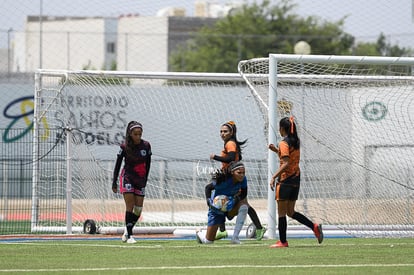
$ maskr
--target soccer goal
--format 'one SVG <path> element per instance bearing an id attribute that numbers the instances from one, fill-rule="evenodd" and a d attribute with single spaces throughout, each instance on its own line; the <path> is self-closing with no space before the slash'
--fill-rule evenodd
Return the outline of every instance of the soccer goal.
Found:
<path id="1" fill-rule="evenodd" d="M 249 199 L 264 222 L 266 217 L 267 189 L 267 141 L 264 116 L 255 98 L 239 74 L 160 73 L 90 71 L 65 71 L 41 70 L 36 73 L 33 161 L 33 182 L 31 226 L 33 232 L 79 232 L 122 233 L 124 226 L 125 206 L 121 195 L 112 193 L 111 187 L 113 170 L 120 143 L 124 141 L 126 124 L 135 119 L 143 124 L 143 138 L 151 143 L 153 155 L 142 216 L 135 229 L 138 233 L 172 232 L 177 228 L 188 228 L 205 227 L 207 220 L 207 207 L 203 189 L 210 179 L 210 172 L 220 167 L 219 163 L 209 161 L 210 153 L 219 154 L 223 147 L 219 132 L 221 124 L 229 120 L 235 121 L 238 128 L 238 136 L 240 140 L 248 139 L 247 145 L 242 151 L 249 181 Z"/>
<path id="2" fill-rule="evenodd" d="M 239 71 L 248 84 L 263 109 L 268 111 L 268 139 L 270 143 L 277 143 L 280 139 L 278 131 L 278 122 L 281 117 L 293 115 L 296 119 L 301 140 L 301 193 L 297 208 L 316 221 L 343 230 L 355 236 L 414 236 L 414 70 L 414 58 L 298 55 L 286 55 L 272 54 L 267 58 L 246 60 L 239 63 Z M 278 165 L 278 160 L 274 153 L 269 153 L 269 175 L 275 171 Z M 274 216 L 269 215 L 269 233 L 275 232 L 275 221 Z M 272 207 L 273 196 L 269 196 L 269 206 Z"/>

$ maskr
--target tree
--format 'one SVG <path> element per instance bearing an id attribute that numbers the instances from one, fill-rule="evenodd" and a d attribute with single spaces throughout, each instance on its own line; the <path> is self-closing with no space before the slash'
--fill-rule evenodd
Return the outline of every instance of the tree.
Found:
<path id="1" fill-rule="evenodd" d="M 305 40 L 312 46 L 312 53 L 323 54 L 349 54 L 354 41 L 352 36 L 342 31 L 344 19 L 334 23 L 322 22 L 316 17 L 302 18 L 292 12 L 295 6 L 290 0 L 282 0 L 278 5 L 270 6 L 270 1 L 266 0 L 259 4 L 255 3 L 251 5 L 245 4 L 241 8 L 233 10 L 228 16 L 219 20 L 211 27 L 203 27 L 195 37 L 171 55 L 170 63 L 173 71 L 218 72 L 236 72 L 238 60 L 260 57 L 266 57 L 270 53 L 292 53 L 296 41 Z"/>
<path id="2" fill-rule="evenodd" d="M 346 17 L 334 22 L 325 21 L 313 16 L 303 18 L 293 12 L 296 5 L 292 4 L 292 0 L 281 0 L 278 5 L 271 6 L 269 0 L 265 0 L 260 4 L 244 5 L 240 8 L 232 11 L 224 18 L 219 20 L 212 26 L 203 28 L 190 40 L 171 55 L 170 62 L 172 71 L 219 72 L 237 72 L 237 65 L 240 60 L 261 57 L 266 57 L 271 53 L 293 53 L 294 45 L 301 40 L 307 41 L 311 46 L 312 54 L 341 55 L 373 55 L 396 56 L 410 55 L 410 50 L 393 46 L 386 42 L 385 36 L 381 34 L 376 43 L 359 43 L 354 47 L 355 38 L 342 30 Z"/>

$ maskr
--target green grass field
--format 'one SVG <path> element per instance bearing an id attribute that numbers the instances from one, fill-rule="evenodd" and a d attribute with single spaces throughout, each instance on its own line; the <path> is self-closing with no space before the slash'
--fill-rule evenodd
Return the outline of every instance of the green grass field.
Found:
<path id="1" fill-rule="evenodd" d="M 290 248 L 272 249 L 268 247 L 274 240 L 244 240 L 241 245 L 231 245 L 228 240 L 217 241 L 212 245 L 202 245 L 193 240 L 155 239 L 142 239 L 138 236 L 138 242 L 132 245 L 123 243 L 117 238 L 93 238 L 85 239 L 67 238 L 63 237 L 57 240 L 29 239 L 0 239 L 0 273 L 25 274 L 167 274 L 328 274 L 414 274 L 414 238 L 393 239 L 389 238 L 385 239 L 329 238 L 324 240 L 323 244 L 318 245 L 315 239 L 303 239 L 293 238 L 289 239 Z"/>

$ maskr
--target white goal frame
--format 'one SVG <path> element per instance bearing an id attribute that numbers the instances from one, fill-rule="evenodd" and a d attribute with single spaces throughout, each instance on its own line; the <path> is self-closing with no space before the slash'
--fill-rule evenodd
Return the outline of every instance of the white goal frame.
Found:
<path id="1" fill-rule="evenodd" d="M 307 55 L 279 54 L 270 54 L 268 58 L 258 58 L 241 61 L 238 67 L 240 72 L 254 93 L 259 97 L 263 107 L 268 110 L 268 139 L 269 143 L 277 144 L 279 138 L 277 133 L 278 125 L 280 118 L 279 100 L 284 100 L 284 98 L 278 98 L 278 84 L 285 82 L 296 83 L 296 85 L 302 85 L 311 81 L 315 83 L 330 83 L 338 81 L 357 83 L 371 82 L 384 83 L 391 81 L 399 81 L 412 84 L 414 81 L 414 76 L 401 74 L 389 75 L 325 74 L 320 72 L 313 74 L 310 70 L 300 73 L 291 73 L 279 69 L 279 65 L 283 63 L 288 63 L 295 64 L 302 68 L 303 64 L 311 64 L 308 68 L 315 64 L 315 68 L 320 64 L 329 66 L 333 65 L 378 66 L 406 66 L 409 68 L 414 68 L 414 58 L 408 57 L 391 57 L 357 56 Z M 406 232 L 402 233 L 397 228 L 393 234 L 391 226 L 386 226 L 373 224 L 364 228 L 358 225 L 350 225 L 345 228 L 341 226 L 338 227 L 344 229 L 352 235 L 361 236 L 383 235 L 390 236 L 409 236 L 413 234 L 414 227 L 406 224 L 402 226 Z M 269 151 L 268 156 L 268 180 L 269 182 L 274 171 L 276 171 L 279 164 L 276 154 Z M 277 230 L 277 215 L 268 214 L 268 234 L 270 238 L 275 238 Z M 276 207 L 274 193 L 268 188 L 268 209 L 269 213 L 276 213 Z M 409 144 L 396 145 L 396 148 L 412 148 L 414 144 L 408 143 Z M 382 147 L 374 145 L 363 147 L 365 152 L 372 150 L 372 147 L 377 148 Z M 266 87 L 268 87 L 268 94 L 264 94 Z M 366 158 L 364 162 L 370 162 Z"/>
<path id="2" fill-rule="evenodd" d="M 238 91 L 244 91 L 244 96 L 240 99 L 242 102 L 251 101 L 250 106 L 256 106 L 255 101 L 251 98 L 243 98 L 250 93 L 243 80 L 239 74 L 213 73 L 204 73 L 146 72 L 124 71 L 82 71 L 48 70 L 45 69 L 36 71 L 35 80 L 35 100 L 34 121 L 33 144 L 33 185 L 31 221 L 31 228 L 32 232 L 57 232 L 69 234 L 82 232 L 82 226 L 75 226 L 72 217 L 73 210 L 72 199 L 73 186 L 72 182 L 73 174 L 72 166 L 73 157 L 70 152 L 72 151 L 72 128 L 70 125 L 64 128 L 66 143 L 65 168 L 66 179 L 64 183 L 58 182 L 57 184 L 64 186 L 65 190 L 66 206 L 64 210 L 60 204 L 61 213 L 65 214 L 66 220 L 65 226 L 59 225 L 60 226 L 43 225 L 39 220 L 39 202 L 40 198 L 38 194 L 39 182 L 43 182 L 44 186 L 45 178 L 41 179 L 39 164 L 42 160 L 44 152 L 39 152 L 39 146 L 42 144 L 39 126 L 43 126 L 42 121 L 43 117 L 47 115 L 48 105 L 52 106 L 59 99 L 48 99 L 47 103 L 44 103 L 43 93 L 49 93 L 58 95 L 65 92 L 66 87 L 70 82 L 71 77 L 79 77 L 86 83 L 87 79 L 106 77 L 109 79 L 129 79 L 137 85 L 144 83 L 145 87 L 165 88 L 170 81 L 173 87 L 175 85 L 181 87 L 180 81 L 191 88 L 194 82 L 196 83 L 193 89 L 197 89 L 201 91 L 188 91 L 201 96 L 208 96 L 210 84 L 214 93 L 218 94 L 222 93 L 223 98 Z M 208 125 L 208 136 L 204 137 L 202 142 L 210 140 L 208 147 L 212 147 L 212 142 L 219 144 L 210 150 L 220 152 L 222 143 L 217 133 L 221 124 L 227 120 L 231 119 L 235 119 L 239 127 L 250 129 L 244 126 L 249 124 L 234 116 L 238 111 L 230 110 L 226 115 L 222 116 L 213 115 L 211 119 L 206 119 L 212 125 Z M 138 225 L 134 228 L 134 232 L 147 233 L 172 233 L 177 227 L 173 225 L 169 226 L 155 227 Z M 202 224 L 192 225 L 190 221 L 186 227 L 190 227 L 193 233 L 195 226 L 204 228 L 206 221 L 205 215 L 207 212 L 204 196 L 197 196 L 191 197 L 197 202 L 197 208 L 201 208 L 201 215 L 196 217 L 200 219 Z M 265 165 L 258 164 L 257 168 L 254 160 L 245 155 L 244 160 L 252 173 L 256 169 L 256 175 L 265 174 L 261 170 L 266 171 Z M 203 170 L 215 168 L 219 167 L 219 163 L 213 165 L 209 159 L 209 153 L 203 153 L 203 157 L 200 159 L 206 167 L 202 167 L 203 179 L 208 171 Z M 99 233 L 122 233 L 124 227 L 103 226 L 99 225 Z M 175 199 L 172 203 L 171 216 L 172 224 L 177 219 L 174 215 L 174 211 L 192 211 L 192 209 L 175 209 L 175 204 L 186 204 Z M 108 179 L 105 189 L 109 190 L 112 174 L 113 164 L 105 169 Z M 200 193 L 201 188 L 204 190 L 204 186 L 208 182 L 200 178 L 196 180 L 198 185 L 193 187 L 200 190 L 192 191 Z M 261 181 L 254 178 L 257 188 L 251 188 L 251 194 L 259 191 L 253 191 L 256 189 L 261 189 Z M 147 207 L 152 200 L 145 199 L 143 215 L 145 216 L 148 212 Z M 49 84 L 50 79 L 61 79 L 58 85 Z M 152 166 L 150 176 L 158 172 L 156 166 Z M 248 134 L 239 130 L 239 139 Z M 159 153 L 159 149 L 153 145 L 153 152 Z M 115 162 L 116 152 L 110 158 Z M 119 204 L 123 204 L 121 196 L 117 201 Z M 198 83 L 210 83 L 205 87 Z M 94 89 L 94 86 L 88 86 L 84 89 Z M 144 128 L 148 130 L 148 121 L 146 125 L 144 122 Z M 187 177 L 196 177 L 190 173 Z M 232 226 L 232 222 L 229 222 L 229 230 Z M 159 156 L 157 161 L 161 163 L 162 161 Z M 265 140 L 264 133 L 262 130 L 263 140 Z M 161 175 L 157 180 L 162 181 Z M 263 205 L 261 210 L 265 209 L 265 205 Z M 216 105 L 221 106 L 223 102 Z M 247 149 L 252 148 L 251 144 Z M 193 174 L 199 171 L 192 171 Z M 231 96 L 229 98 L 225 100 L 231 100 Z M 113 148 L 118 148 L 114 144 Z M 104 198 L 108 198 L 107 193 Z M 110 196 L 109 200 L 114 200 Z M 260 118 L 264 115 L 259 114 Z M 207 134 L 204 130 L 203 135 Z M 130 117 L 134 117 L 133 113 Z M 189 162 L 198 160 L 190 160 Z M 94 92 L 99 93 L 99 90 Z"/>

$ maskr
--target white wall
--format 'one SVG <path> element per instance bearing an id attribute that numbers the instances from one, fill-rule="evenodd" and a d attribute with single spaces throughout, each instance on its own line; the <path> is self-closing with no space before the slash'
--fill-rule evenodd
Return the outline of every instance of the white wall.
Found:
<path id="1" fill-rule="evenodd" d="M 86 67 L 90 68 L 99 69 L 107 68 L 111 61 L 106 59 L 106 43 L 110 40 L 116 41 L 116 28 L 117 18 L 86 18 L 82 19 L 54 20 L 50 19 L 44 21 L 42 25 L 42 63 L 40 63 L 39 41 L 40 33 L 40 26 L 39 22 L 26 22 L 25 49 L 25 53 L 22 54 L 22 49 L 20 46 L 16 54 L 15 62 L 20 62 L 13 67 L 19 66 L 22 71 L 33 71 L 40 67 L 51 69 L 63 69 L 78 70 Z M 22 56 L 27 56 L 24 65 L 20 60 Z M 105 35 L 111 35 L 108 40 Z M 115 56 L 108 56 L 113 60 Z M 16 60 L 17 56 L 19 61 Z"/>
<path id="2" fill-rule="evenodd" d="M 163 72 L 168 71 L 168 17 L 147 17 L 133 16 L 131 17 L 120 17 L 118 25 L 118 54 L 117 58 L 118 70 L 126 70 Z"/>

